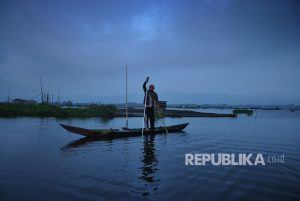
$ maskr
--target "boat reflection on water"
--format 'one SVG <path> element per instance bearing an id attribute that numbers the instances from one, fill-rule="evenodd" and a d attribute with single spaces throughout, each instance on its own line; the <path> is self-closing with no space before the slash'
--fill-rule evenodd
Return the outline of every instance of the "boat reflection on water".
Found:
<path id="1" fill-rule="evenodd" d="M 142 188 L 135 192 L 137 193 L 141 193 L 144 197 L 155 191 L 158 190 L 158 186 L 160 179 L 157 178 L 158 165 L 158 161 L 157 156 L 155 152 L 155 135 L 147 135 L 149 136 L 144 136 L 143 143 L 143 147 L 139 150 L 141 150 L 141 155 L 140 160 L 142 166 L 138 168 L 141 172 L 137 179 L 141 181 L 142 183 Z M 108 143 L 112 143 L 113 140 L 106 140 L 94 138 L 90 138 L 86 137 L 78 140 L 73 141 L 70 143 L 62 147 L 61 150 L 67 156 L 77 155 L 78 154 L 76 150 L 83 147 L 88 145 L 97 141 L 105 141 Z"/>
<path id="2" fill-rule="evenodd" d="M 160 180 L 161 179 L 156 178 L 156 174 L 155 174 L 158 169 L 157 166 L 158 166 L 158 162 L 155 151 L 155 137 L 156 136 L 153 135 L 149 136 L 145 136 L 143 143 L 142 156 L 141 158 L 142 166 L 140 169 L 142 170 L 142 175 L 138 178 L 145 182 L 144 184 L 147 190 L 143 192 L 143 195 L 146 196 L 150 194 L 150 192 L 155 191 L 159 188 L 156 186 Z"/>
<path id="3" fill-rule="evenodd" d="M 100 140 L 96 138 L 83 137 L 85 138 L 81 138 L 77 140 L 73 141 L 61 148 L 62 151 L 67 151 L 67 150 L 80 147 L 85 146 L 91 143 L 98 141 L 106 141 L 104 140 Z M 112 141 L 110 140 L 105 140 L 108 141 Z"/>

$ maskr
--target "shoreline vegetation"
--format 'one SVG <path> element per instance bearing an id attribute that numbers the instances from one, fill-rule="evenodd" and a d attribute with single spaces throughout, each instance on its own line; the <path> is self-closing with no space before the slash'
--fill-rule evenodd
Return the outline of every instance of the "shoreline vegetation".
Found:
<path id="1" fill-rule="evenodd" d="M 242 109 L 238 108 L 233 110 L 233 114 L 245 114 L 249 116 L 252 116 L 253 114 L 253 110 L 249 109 Z"/>
<path id="2" fill-rule="evenodd" d="M 83 118 L 96 117 L 109 118 L 113 118 L 115 113 L 117 112 L 117 108 L 113 105 L 92 104 L 86 107 L 59 106 L 55 105 L 47 104 L 22 104 L 4 103 L 0 103 L 0 117 L 16 117 L 20 116 L 37 117 L 46 117 L 69 118 Z"/>
<path id="3" fill-rule="evenodd" d="M 74 104 L 70 103 L 62 105 L 58 104 L 32 103 L 14 103 L 2 102 L 0 105 L 0 117 L 45 117 L 68 118 L 86 118 L 97 117 L 104 118 L 125 117 L 125 105 L 121 104 L 98 104 L 94 103 L 90 104 Z M 210 107 L 201 107 L 194 105 L 191 107 L 180 105 L 179 106 L 170 108 L 164 109 L 159 114 L 158 111 L 156 115 L 158 118 L 163 117 L 172 117 L 176 118 L 185 117 L 235 117 L 240 114 L 245 114 L 249 116 L 253 115 L 254 110 L 258 109 L 265 110 L 271 110 L 271 108 L 258 108 L 253 109 L 248 107 L 235 107 L 226 108 L 212 107 L 210 108 L 223 109 L 232 109 L 232 113 L 222 114 L 216 113 L 193 111 L 196 109 L 206 109 Z M 139 104 L 131 105 L 129 103 L 128 112 L 128 117 L 143 117 L 143 106 Z M 282 108 L 276 107 L 271 107 L 275 110 L 279 110 Z M 289 111 L 294 112 L 295 110 L 291 110 Z"/>
<path id="4" fill-rule="evenodd" d="M 156 117 L 158 117 L 159 119 L 160 116 L 165 117 L 181 118 L 182 117 L 235 117 L 238 115 L 234 114 L 221 114 L 205 112 L 201 112 L 190 110 L 186 110 L 168 109 L 162 109 L 164 110 L 160 110 L 160 115 L 158 110 L 157 112 L 156 110 Z M 128 116 L 131 117 L 143 117 L 143 108 L 128 108 L 129 113 Z M 119 109 L 118 108 L 118 112 L 116 115 L 117 117 L 121 117 L 125 116 L 125 109 L 121 109 L 123 108 Z"/>
<path id="5" fill-rule="evenodd" d="M 27 104 L 5 103 L 0 103 L 0 117 L 45 117 L 68 118 L 84 118 L 97 117 L 106 118 L 121 117 L 125 117 L 125 108 L 119 108 L 115 105 L 109 104 L 91 104 L 84 106 L 64 106 L 48 104 Z M 190 110 L 165 109 L 157 116 L 168 117 L 225 117 L 236 117 L 236 114 L 221 114 L 202 112 L 198 112 Z M 136 108 L 128 107 L 128 117 L 143 117 L 143 108 Z"/>

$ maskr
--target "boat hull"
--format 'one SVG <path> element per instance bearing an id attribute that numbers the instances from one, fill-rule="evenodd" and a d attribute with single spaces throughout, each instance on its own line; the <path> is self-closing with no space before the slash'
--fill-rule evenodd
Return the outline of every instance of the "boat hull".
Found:
<path id="1" fill-rule="evenodd" d="M 87 129 L 68 125 L 60 124 L 64 129 L 72 133 L 74 133 L 87 137 L 102 139 L 114 139 L 119 138 L 130 137 L 141 136 L 142 134 L 142 128 L 125 130 L 115 129 Z M 170 126 L 167 127 L 168 133 L 173 133 L 180 132 L 190 123 L 184 123 L 186 124 L 181 124 Z M 164 127 L 158 127 L 153 130 L 144 130 L 143 134 L 146 135 L 154 135 L 159 134 L 166 133 L 166 131 Z"/>

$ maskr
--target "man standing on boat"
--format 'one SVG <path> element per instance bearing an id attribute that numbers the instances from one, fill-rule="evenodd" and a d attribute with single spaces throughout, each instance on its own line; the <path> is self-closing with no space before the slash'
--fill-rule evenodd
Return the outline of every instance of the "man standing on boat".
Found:
<path id="1" fill-rule="evenodd" d="M 153 84 L 151 84 L 150 83 L 148 91 L 146 86 L 149 80 L 149 77 L 147 77 L 143 85 L 143 89 L 145 94 L 144 97 L 144 104 L 146 117 L 146 124 L 148 129 L 149 127 L 149 119 L 150 121 L 151 130 L 154 130 L 155 126 L 155 106 L 157 106 L 158 100 L 158 96 L 156 92 L 154 90 L 155 88 Z"/>

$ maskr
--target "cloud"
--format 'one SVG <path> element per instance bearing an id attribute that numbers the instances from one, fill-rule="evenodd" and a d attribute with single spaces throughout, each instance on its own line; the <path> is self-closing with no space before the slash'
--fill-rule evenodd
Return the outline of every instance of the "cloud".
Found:
<path id="1" fill-rule="evenodd" d="M 299 79 L 296 75 L 300 74 L 299 61 L 300 49 L 298 45 L 300 41 L 299 12 L 299 3 L 295 1 L 242 1 L 222 1 L 75 1 L 35 1 L 21 2 L 1 1 L 0 20 L 1 25 L 0 36 L 0 83 L 1 97 L 5 96 L 9 87 L 19 96 L 38 93 L 39 77 L 42 77 L 50 91 L 57 91 L 58 88 L 68 96 L 117 96 L 124 93 L 124 74 L 125 64 L 129 65 L 130 93 L 139 94 L 141 84 L 146 76 L 150 75 L 160 93 L 196 93 L 243 94 L 248 93 L 254 97 L 259 97 L 256 92 L 264 88 L 264 93 L 273 96 L 288 96 L 287 101 L 299 100 Z"/>

